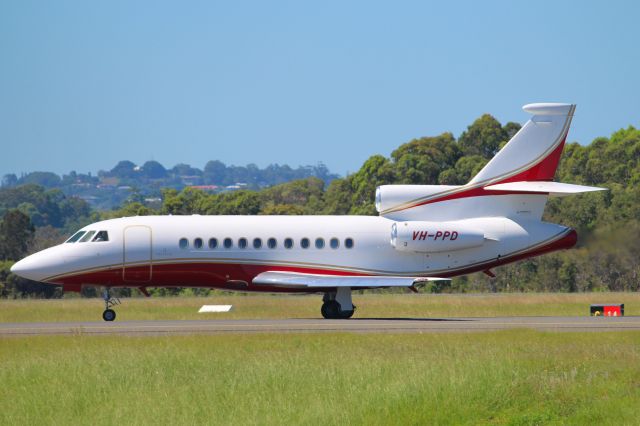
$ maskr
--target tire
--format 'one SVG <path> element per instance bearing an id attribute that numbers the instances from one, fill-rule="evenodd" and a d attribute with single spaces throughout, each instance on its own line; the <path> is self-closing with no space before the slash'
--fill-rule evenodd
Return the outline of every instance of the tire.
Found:
<path id="1" fill-rule="evenodd" d="M 350 310 L 348 311 L 340 311 L 340 319 L 348 319 L 352 317 L 354 313 L 354 310 Z"/>
<path id="2" fill-rule="evenodd" d="M 339 303 L 334 300 L 323 303 L 321 310 L 322 316 L 326 319 L 340 319 L 340 307 Z"/>
<path id="3" fill-rule="evenodd" d="M 108 309 L 104 311 L 102 316 L 104 321 L 114 321 L 116 317 L 116 315 L 115 311 L 111 309 Z"/>

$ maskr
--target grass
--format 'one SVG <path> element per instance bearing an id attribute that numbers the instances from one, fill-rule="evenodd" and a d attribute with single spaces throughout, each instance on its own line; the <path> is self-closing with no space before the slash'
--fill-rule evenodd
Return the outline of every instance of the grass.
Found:
<path id="1" fill-rule="evenodd" d="M 549 333 L 513 330 L 487 333 L 415 334 L 315 334 L 205 335 L 161 337 L 66 336 L 0 339 L 0 424 L 352 424 L 372 425 L 401 424 L 637 424 L 640 399 L 640 332 L 581 333 Z"/>
<path id="2" fill-rule="evenodd" d="M 355 316 L 360 318 L 375 317 L 443 317 L 524 316 L 588 316 L 590 303 L 625 303 L 625 315 L 640 315 L 640 293 L 520 294 L 437 295 L 425 294 L 369 294 L 354 294 L 354 302 L 358 307 Z M 321 295 L 286 296 L 226 294 L 212 297 L 197 297 L 135 298 L 123 299 L 123 305 L 116 307 L 119 320 L 188 319 L 293 318 L 320 318 Z M 0 300 L 0 322 L 100 321 L 103 305 L 102 299 L 85 299 L 73 298 L 53 300 Z M 197 314 L 198 309 L 204 304 L 231 304 L 235 306 L 231 313 Z"/>
<path id="3" fill-rule="evenodd" d="M 636 424 L 640 393 L 640 332 L 562 333 L 510 330 L 500 332 L 405 334 L 257 334 L 161 336 L 46 336 L 0 338 L 0 424 L 373 424 L 511 424 L 515 425 L 609 423 Z M 598 294 L 537 294 L 461 295 L 367 294 L 354 296 L 358 317 L 430 317 L 540 315 L 587 315 L 589 303 L 624 302 L 627 315 L 640 315 L 640 293 L 602 293 Z M 318 318 L 320 296 L 223 295 L 206 298 L 131 298 L 118 308 L 118 319 Z M 0 322 L 100 320 L 102 305 L 100 299 L 0 300 Z M 234 304 L 233 312 L 225 314 L 196 314 L 201 304 L 228 304 Z"/>

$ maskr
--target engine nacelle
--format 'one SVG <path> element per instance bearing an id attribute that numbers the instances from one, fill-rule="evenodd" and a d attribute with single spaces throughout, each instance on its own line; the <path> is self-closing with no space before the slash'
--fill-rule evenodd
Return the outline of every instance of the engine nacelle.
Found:
<path id="1" fill-rule="evenodd" d="M 476 247 L 483 245 L 485 240 L 483 232 L 473 229 L 464 223 L 452 221 L 448 222 L 406 221 L 393 223 L 391 231 L 391 245 L 397 250 L 411 252 L 435 252 L 452 251 Z"/>
<path id="2" fill-rule="evenodd" d="M 458 188 L 460 186 L 436 185 L 383 185 L 376 188 L 375 206 L 378 212 L 384 215 L 389 211 L 396 209 L 402 209 L 403 206 L 410 205 L 421 199 L 436 195 L 443 192 Z"/>

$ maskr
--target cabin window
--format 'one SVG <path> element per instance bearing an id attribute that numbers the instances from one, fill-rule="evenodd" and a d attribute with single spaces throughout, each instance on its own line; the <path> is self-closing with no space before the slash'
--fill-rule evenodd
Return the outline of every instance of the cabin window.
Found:
<path id="1" fill-rule="evenodd" d="M 95 242 L 104 242 L 109 241 L 108 232 L 106 231 L 99 231 L 93 239 L 92 241 Z"/>
<path id="2" fill-rule="evenodd" d="M 232 248 L 233 244 L 233 242 L 231 238 L 225 238 L 223 243 L 225 248 L 228 249 Z"/>
<path id="3" fill-rule="evenodd" d="M 241 238 L 238 240 L 238 244 L 239 248 L 244 249 L 247 247 L 247 239 L 245 238 Z"/>
<path id="4" fill-rule="evenodd" d="M 307 249 L 309 247 L 310 243 L 309 239 L 307 238 L 302 238 L 300 243 L 302 248 L 305 249 Z"/>
<path id="5" fill-rule="evenodd" d="M 277 246 L 277 240 L 274 238 L 269 238 L 267 242 L 267 245 L 269 249 L 275 249 Z"/>
<path id="6" fill-rule="evenodd" d="M 336 249 L 339 248 L 339 239 L 337 238 L 331 238 L 330 243 L 330 245 L 332 249 Z"/>
<path id="7" fill-rule="evenodd" d="M 254 250 L 255 249 L 260 249 L 262 246 L 262 240 L 259 238 L 254 238 L 253 243 Z"/>
<path id="8" fill-rule="evenodd" d="M 83 243 L 84 242 L 90 241 L 91 237 L 97 232 L 95 231 L 89 231 L 81 238 L 79 242 Z"/>
<path id="9" fill-rule="evenodd" d="M 179 241 L 179 245 L 180 249 L 187 249 L 189 246 L 189 242 L 187 238 L 181 238 Z"/>
<path id="10" fill-rule="evenodd" d="M 292 238 L 285 238 L 284 243 L 284 245 L 286 249 L 290 249 L 293 248 L 294 243 Z"/>
<path id="11" fill-rule="evenodd" d="M 354 242 L 352 238 L 346 238 L 344 243 L 346 248 L 349 249 L 353 248 L 354 244 Z"/>
<path id="12" fill-rule="evenodd" d="M 203 240 L 200 238 L 196 238 L 194 241 L 194 248 L 199 249 L 201 249 L 203 246 Z"/>
<path id="13" fill-rule="evenodd" d="M 69 243 L 73 243 L 80 239 L 85 233 L 85 231 L 79 231 L 71 237 L 65 242 Z"/>
<path id="14" fill-rule="evenodd" d="M 318 249 L 323 249 L 325 244 L 325 242 L 323 238 L 317 238 L 315 241 L 315 247 Z"/>
<path id="15" fill-rule="evenodd" d="M 215 238 L 210 238 L 208 244 L 209 249 L 216 249 L 218 245 L 218 240 Z"/>

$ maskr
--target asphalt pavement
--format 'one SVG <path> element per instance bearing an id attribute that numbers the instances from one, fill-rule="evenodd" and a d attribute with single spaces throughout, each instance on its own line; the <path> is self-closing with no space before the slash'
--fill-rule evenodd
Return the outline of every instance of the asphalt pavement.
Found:
<path id="1" fill-rule="evenodd" d="M 372 332 L 428 333 L 437 332 L 464 332 L 515 329 L 530 329 L 546 331 L 578 332 L 640 330 L 640 317 L 490 317 L 488 318 L 355 318 L 347 320 L 329 320 L 313 318 L 305 319 L 193 320 L 120 321 L 108 322 L 60 322 L 38 323 L 0 323 L 0 336 L 57 335 L 155 335 L 253 333 L 298 333 L 343 332 L 363 333 Z"/>

